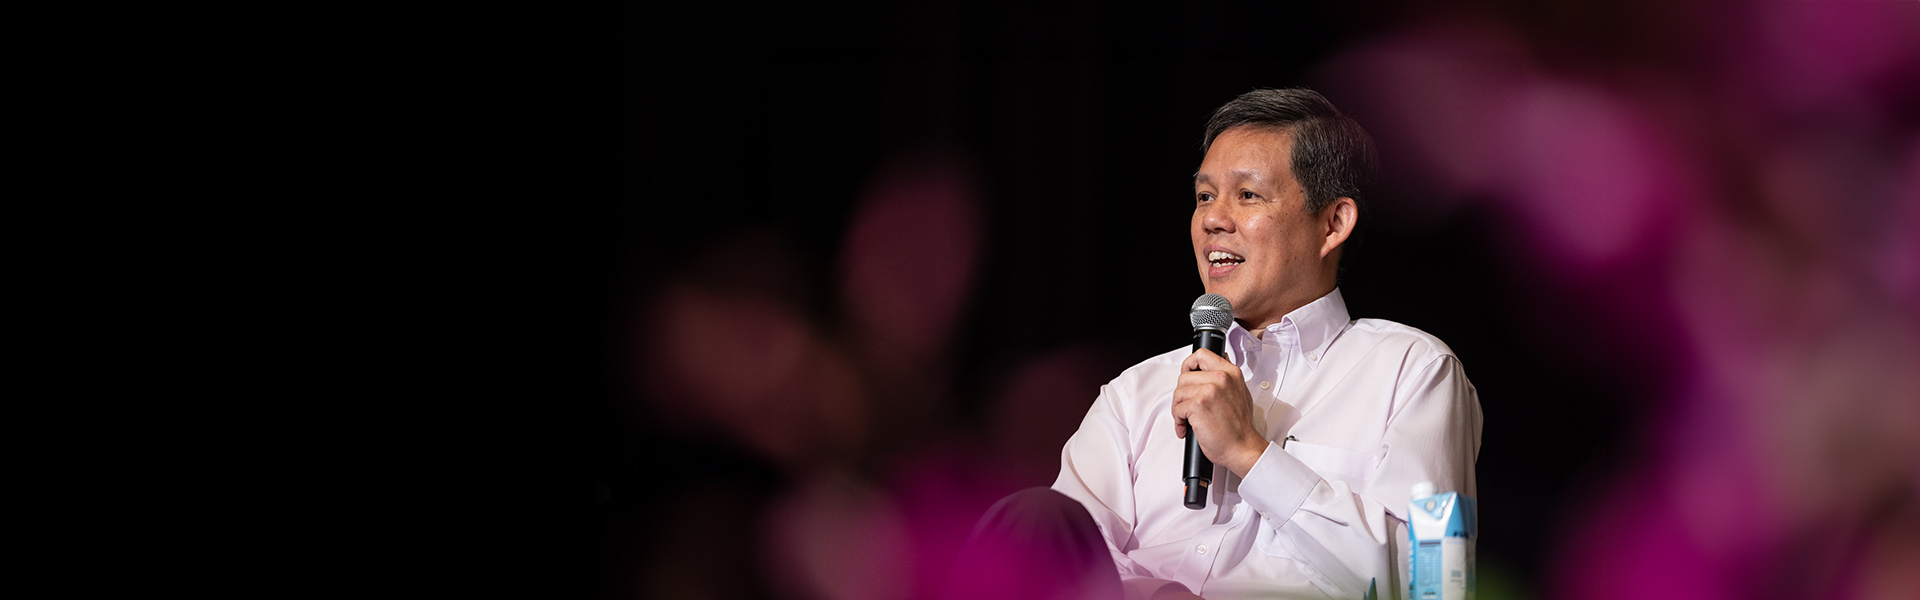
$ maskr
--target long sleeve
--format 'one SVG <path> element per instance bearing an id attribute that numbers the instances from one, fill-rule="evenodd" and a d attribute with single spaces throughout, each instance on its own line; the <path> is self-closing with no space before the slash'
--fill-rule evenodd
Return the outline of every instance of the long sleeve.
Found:
<path id="1" fill-rule="evenodd" d="M 1108 384 L 1101 391 L 1080 427 L 1063 448 L 1061 472 L 1052 488 L 1080 502 L 1088 509 L 1102 533 L 1112 554 L 1128 600 L 1144 600 L 1166 585 L 1179 585 L 1175 582 L 1157 578 L 1147 569 L 1130 558 L 1127 553 L 1137 544 L 1133 537 L 1137 520 L 1134 497 L 1135 478 L 1136 437 L 1117 413 L 1120 406 L 1130 406 L 1125 391 Z"/>
<path id="2" fill-rule="evenodd" d="M 1475 391 L 1454 356 L 1441 354 L 1420 367 L 1402 373 L 1395 388 L 1379 454 L 1372 455 L 1302 442 L 1291 442 L 1287 448 L 1273 442 L 1238 487 L 1240 496 L 1260 514 L 1261 544 L 1301 564 L 1301 571 L 1325 594 L 1337 598 L 1362 598 L 1372 580 L 1385 598 L 1400 593 L 1405 579 L 1404 550 L 1406 507 L 1412 483 L 1431 480 L 1439 490 L 1475 494 L 1473 467 L 1477 455 L 1482 419 Z"/>
<path id="3" fill-rule="evenodd" d="M 1128 599 L 1139 600 L 1173 584 L 1212 600 L 1243 598 L 1359 598 L 1372 580 L 1384 599 L 1404 593 L 1405 508 L 1413 483 L 1431 480 L 1439 490 L 1474 493 L 1473 466 L 1478 449 L 1481 420 L 1477 397 L 1458 360 L 1439 339 L 1404 325 L 1372 319 L 1349 320 L 1336 290 L 1254 337 L 1236 324 L 1228 335 L 1228 358 L 1241 368 L 1254 404 L 1254 423 L 1271 443 L 1243 479 L 1217 465 L 1205 508 L 1193 511 L 1181 503 L 1184 441 L 1176 436 L 1170 403 L 1189 348 L 1178 348 L 1137 364 L 1101 388 L 1079 428 L 1062 448 L 1061 471 L 1052 488 L 1083 504 L 1104 537 Z"/>

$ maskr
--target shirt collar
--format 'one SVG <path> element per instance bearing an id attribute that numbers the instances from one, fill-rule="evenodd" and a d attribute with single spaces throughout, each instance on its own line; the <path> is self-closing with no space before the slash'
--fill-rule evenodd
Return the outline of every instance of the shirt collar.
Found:
<path id="1" fill-rule="evenodd" d="M 1349 325 L 1350 317 L 1340 291 L 1336 288 L 1324 296 L 1287 314 L 1280 321 L 1266 328 L 1265 338 L 1289 349 L 1303 351 L 1316 357 L 1308 363 L 1317 367 L 1318 362 L 1317 357 L 1333 339 Z M 1264 342 L 1255 338 L 1236 321 L 1228 333 L 1229 348 L 1233 356 L 1229 357 L 1235 364 L 1244 367 L 1244 350 L 1256 348 Z"/>

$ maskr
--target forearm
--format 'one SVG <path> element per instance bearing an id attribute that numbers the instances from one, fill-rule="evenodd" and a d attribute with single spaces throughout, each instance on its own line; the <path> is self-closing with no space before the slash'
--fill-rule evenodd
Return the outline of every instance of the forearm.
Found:
<path id="1" fill-rule="evenodd" d="M 1385 436 L 1367 453 L 1329 445 L 1291 441 L 1283 451 L 1277 443 L 1270 446 L 1239 486 L 1241 496 L 1264 517 L 1262 525 L 1271 529 L 1275 546 L 1286 556 L 1313 568 L 1302 572 L 1331 595 L 1359 597 L 1371 579 L 1386 598 L 1403 583 L 1399 553 L 1404 545 L 1404 512 L 1412 484 L 1427 480 L 1442 490 L 1473 494 L 1473 466 L 1477 454 L 1481 419 L 1475 391 L 1451 357 L 1442 357 L 1405 374 Z M 1314 441 L 1342 439 L 1337 435 L 1327 435 Z"/>
<path id="2" fill-rule="evenodd" d="M 1392 521 L 1383 504 L 1353 491 L 1345 481 L 1326 479 L 1302 461 L 1273 444 L 1238 487 L 1242 498 L 1262 516 L 1258 526 L 1273 529 L 1272 541 L 1279 553 L 1302 565 L 1301 572 L 1325 592 L 1336 597 L 1360 597 L 1371 582 L 1388 582 L 1391 549 L 1388 523 Z"/>

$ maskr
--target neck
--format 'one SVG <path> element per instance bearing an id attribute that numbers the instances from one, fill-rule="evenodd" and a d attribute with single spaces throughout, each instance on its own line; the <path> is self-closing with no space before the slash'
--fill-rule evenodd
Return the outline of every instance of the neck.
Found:
<path id="1" fill-rule="evenodd" d="M 1280 322 L 1288 315 L 1302 307 L 1320 299 L 1331 293 L 1336 288 L 1330 281 L 1321 291 L 1306 298 L 1295 298 L 1281 305 L 1280 309 L 1262 317 L 1249 319 L 1243 318 L 1235 319 L 1241 326 L 1258 339 L 1263 339 L 1266 328 Z"/>

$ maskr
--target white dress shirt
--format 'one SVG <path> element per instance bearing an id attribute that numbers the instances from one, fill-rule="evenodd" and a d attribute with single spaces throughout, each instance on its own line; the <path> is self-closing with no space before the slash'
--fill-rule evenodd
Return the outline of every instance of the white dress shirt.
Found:
<path id="1" fill-rule="evenodd" d="M 1372 319 L 1351 321 L 1338 289 L 1269 325 L 1262 340 L 1236 324 L 1227 335 L 1228 358 L 1243 370 L 1252 399 L 1252 419 L 1271 442 L 1244 479 L 1217 465 L 1206 508 L 1192 511 L 1182 504 L 1183 439 L 1176 437 L 1170 404 L 1181 364 L 1192 351 L 1186 346 L 1139 363 L 1103 387 L 1079 429 L 1063 448 L 1061 473 L 1052 488 L 1085 504 L 1107 541 L 1129 599 L 1145 598 L 1174 581 L 1211 600 L 1234 598 L 1361 598 L 1374 582 L 1382 599 L 1404 595 L 1406 560 L 1406 507 L 1413 483 L 1431 480 L 1437 490 L 1476 495 L 1474 471 L 1483 423 L 1476 392 L 1448 347 L 1432 335 L 1394 322 Z"/>

